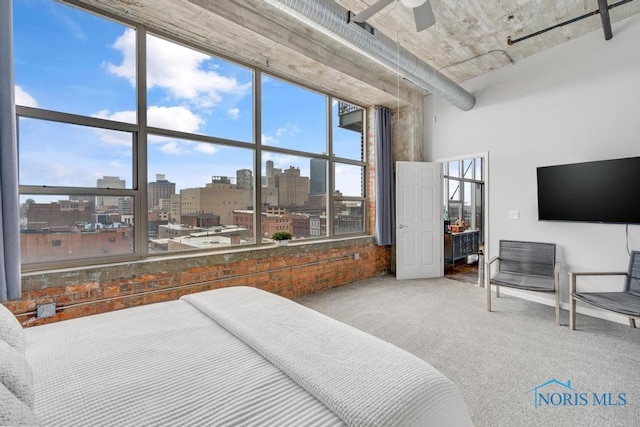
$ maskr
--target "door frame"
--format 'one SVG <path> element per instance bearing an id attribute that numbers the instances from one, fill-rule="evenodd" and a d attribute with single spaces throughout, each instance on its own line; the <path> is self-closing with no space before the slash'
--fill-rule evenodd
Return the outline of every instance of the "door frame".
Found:
<path id="1" fill-rule="evenodd" d="M 490 229 L 489 225 L 490 223 L 490 216 L 489 199 L 490 189 L 489 180 L 490 176 L 489 169 L 489 154 L 488 150 L 483 152 L 479 152 L 468 154 L 436 159 L 435 162 L 442 163 L 465 160 L 481 157 L 484 159 L 485 170 L 484 171 L 484 178 L 483 207 L 484 210 L 483 215 L 484 241 L 484 246 L 485 264 L 487 261 L 486 257 L 489 253 Z M 483 274 L 483 283 L 485 279 Z"/>

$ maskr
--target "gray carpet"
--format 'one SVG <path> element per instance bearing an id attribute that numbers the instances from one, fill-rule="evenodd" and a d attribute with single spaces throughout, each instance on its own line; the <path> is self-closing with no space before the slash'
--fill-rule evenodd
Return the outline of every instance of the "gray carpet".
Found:
<path id="1" fill-rule="evenodd" d="M 568 311 L 561 312 L 562 326 L 555 326 L 554 308 L 507 295 L 494 301 L 494 313 L 486 312 L 486 294 L 484 288 L 448 279 L 410 280 L 397 281 L 394 276 L 383 276 L 300 298 L 298 302 L 392 343 L 422 358 L 444 373 L 460 387 L 476 426 L 640 426 L 640 329 L 578 314 L 578 331 L 568 330 Z M 571 389 L 554 382 L 538 389 L 543 398 L 535 408 L 535 388 L 553 380 L 569 385 Z"/>

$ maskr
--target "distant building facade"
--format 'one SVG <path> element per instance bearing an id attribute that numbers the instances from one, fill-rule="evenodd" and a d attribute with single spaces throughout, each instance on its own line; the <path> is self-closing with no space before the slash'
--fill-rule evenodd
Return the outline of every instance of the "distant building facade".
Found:
<path id="1" fill-rule="evenodd" d="M 160 199 L 170 199 L 176 193 L 176 184 L 171 182 L 166 179 L 164 174 L 156 174 L 156 182 L 148 182 L 148 209 L 155 210 L 160 209 Z"/>
<path id="2" fill-rule="evenodd" d="M 180 217 L 180 223 L 184 225 L 188 225 L 194 227 L 205 228 L 209 228 L 221 225 L 220 216 L 208 213 L 196 213 L 192 214 L 185 214 Z"/>
<path id="3" fill-rule="evenodd" d="M 252 205 L 252 190 L 241 188 L 231 182 L 228 177 L 213 177 L 212 182 L 203 187 L 185 189 L 181 190 L 181 215 L 200 213 L 207 213 L 219 216 L 221 224 L 234 224 L 233 219 L 233 211 L 247 209 Z"/>
<path id="4" fill-rule="evenodd" d="M 104 177 L 97 180 L 97 188 L 123 189 L 126 188 L 126 182 L 118 177 L 112 176 L 102 176 Z M 113 209 L 118 207 L 120 197 L 114 196 L 108 196 L 100 195 L 95 197 L 96 201 L 95 206 L 97 210 L 104 210 Z"/>
<path id="5" fill-rule="evenodd" d="M 44 227 L 63 226 L 70 226 L 76 223 L 92 222 L 93 216 L 93 212 L 89 201 L 73 200 L 59 200 L 58 202 L 48 203 L 29 203 L 26 207 L 27 229 L 30 229 L 29 224 L 34 223 L 45 223 Z"/>
<path id="6" fill-rule="evenodd" d="M 309 191 L 310 195 L 326 195 L 327 191 L 327 161 L 320 159 L 310 159 L 310 187 Z"/>
<path id="7" fill-rule="evenodd" d="M 67 258 L 71 256 L 83 258 L 97 257 L 110 254 L 125 254 L 133 252 L 133 228 L 129 226 L 115 226 L 111 228 L 96 228 L 91 226 L 89 230 L 83 231 L 77 230 L 65 232 L 20 233 L 20 244 L 21 260 L 26 263 L 33 262 L 42 262 L 53 261 Z"/>
<path id="8" fill-rule="evenodd" d="M 286 215 L 262 213 L 261 218 L 261 228 L 264 237 L 269 238 L 277 231 L 287 231 L 293 234 L 293 224 L 291 215 Z M 239 210 L 234 212 L 234 223 L 244 228 L 247 228 L 249 232 L 249 237 L 255 237 L 254 218 L 254 210 Z"/>
<path id="9" fill-rule="evenodd" d="M 309 177 L 304 177 L 300 175 L 300 169 L 292 166 L 290 168 L 285 170 L 280 174 L 276 176 L 276 180 L 279 193 L 279 206 L 288 207 L 305 206 L 309 197 Z"/>

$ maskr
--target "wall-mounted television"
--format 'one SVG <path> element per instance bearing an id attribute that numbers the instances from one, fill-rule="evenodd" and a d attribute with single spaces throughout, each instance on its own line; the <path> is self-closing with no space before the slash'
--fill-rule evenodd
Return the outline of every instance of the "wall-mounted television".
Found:
<path id="1" fill-rule="evenodd" d="M 640 224 L 640 157 L 596 161 L 541 167 L 537 167 L 538 215 L 538 219 L 546 221 L 576 221 L 606 223 Z"/>

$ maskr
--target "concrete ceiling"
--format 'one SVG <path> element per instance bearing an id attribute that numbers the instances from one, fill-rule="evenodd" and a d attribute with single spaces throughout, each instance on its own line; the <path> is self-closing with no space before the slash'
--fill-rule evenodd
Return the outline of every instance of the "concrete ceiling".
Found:
<path id="1" fill-rule="evenodd" d="M 598 0 L 571 0 L 567 1 L 547 0 L 526 1 L 522 0 L 430 0 L 437 20 L 435 25 L 419 33 L 414 30 L 411 10 L 397 2 L 391 5 L 367 21 L 372 25 L 395 39 L 398 20 L 400 24 L 399 38 L 401 45 L 421 58 L 456 82 L 461 82 L 512 63 L 593 31 L 603 31 L 600 15 L 592 16 L 511 45 L 506 42 L 509 37 L 514 40 L 586 14 L 598 9 Z M 609 10 L 612 24 L 640 12 L 640 1 L 632 1 Z M 336 0 L 344 7 L 350 10 L 359 11 L 377 0 Z M 608 0 L 611 6 L 620 0 Z"/>
<path id="2" fill-rule="evenodd" d="M 429 92 L 399 78 L 397 74 L 369 58 L 353 52 L 334 38 L 310 27 L 260 0 L 67 0 L 109 12 L 132 21 L 142 23 L 152 30 L 181 39 L 220 55 L 338 96 L 345 100 L 367 105 L 383 105 L 410 104 Z M 435 25 L 419 33 L 415 31 L 411 10 L 396 1 L 367 21 L 371 25 L 458 84 L 498 68 L 511 65 L 527 57 L 593 31 L 603 31 L 600 15 L 592 16 L 511 45 L 507 43 L 507 38 L 517 39 L 599 9 L 597 0 L 574 0 L 568 1 L 546 0 L 431 0 L 436 18 Z M 631 1 L 609 10 L 611 22 L 615 23 L 640 12 L 640 1 Z M 342 6 L 356 14 L 377 0 L 335 0 Z M 613 39 L 617 36 L 614 24 Z"/>

